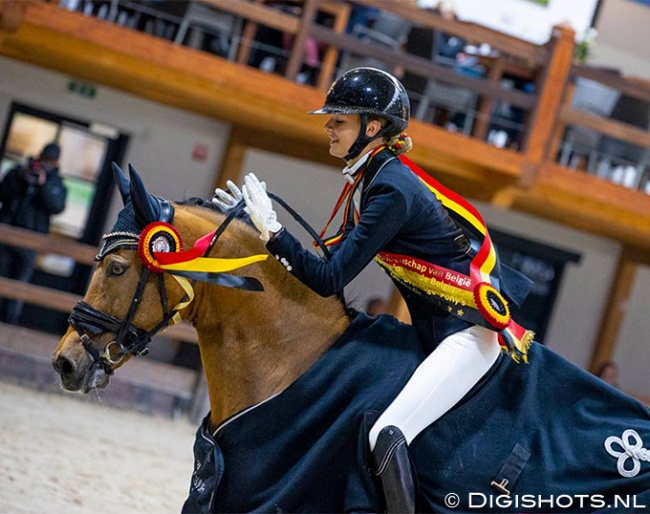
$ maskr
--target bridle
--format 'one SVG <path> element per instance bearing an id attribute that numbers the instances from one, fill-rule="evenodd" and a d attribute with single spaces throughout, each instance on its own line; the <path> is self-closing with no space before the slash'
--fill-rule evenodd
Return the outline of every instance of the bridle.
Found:
<path id="1" fill-rule="evenodd" d="M 123 319 L 101 312 L 82 300 L 73 308 L 68 321 L 80 335 L 80 340 L 85 350 L 91 355 L 94 365 L 100 366 L 108 375 L 112 375 L 114 371 L 113 366 L 117 365 L 128 355 L 146 355 L 148 351 L 148 346 L 153 336 L 168 324 L 178 311 L 174 309 L 169 309 L 167 303 L 167 294 L 163 274 L 158 275 L 158 279 L 163 318 L 149 330 L 144 330 L 134 326 L 132 322 L 142 298 L 145 286 L 152 272 L 144 267 L 126 315 Z M 107 332 L 116 333 L 115 339 L 107 343 L 101 351 L 94 347 L 87 333 L 98 335 Z"/>
<path id="2" fill-rule="evenodd" d="M 154 335 L 169 324 L 172 320 L 176 321 L 179 310 L 187 305 L 190 292 L 186 291 L 178 305 L 170 310 L 167 303 L 167 294 L 163 273 L 157 274 L 163 316 L 151 329 L 145 330 L 135 326 L 132 322 L 143 297 L 145 286 L 153 273 L 144 265 L 126 316 L 122 319 L 100 311 L 84 301 L 79 301 L 72 310 L 68 322 L 80 336 L 80 342 L 93 360 L 91 366 L 100 366 L 108 376 L 114 374 L 114 367 L 122 362 L 126 356 L 140 356 L 148 354 L 148 347 Z M 314 229 L 293 209 L 275 194 L 268 192 L 269 196 L 276 201 L 300 223 L 319 245 L 326 258 L 331 258 L 331 254 Z M 213 234 L 204 256 L 208 255 L 219 238 L 230 224 L 246 207 L 242 200 L 231 209 Z M 110 246 L 110 252 L 120 249 L 138 249 L 139 234 L 131 233 L 121 233 L 119 242 Z M 96 336 L 109 332 L 116 334 L 115 338 L 107 343 L 102 349 L 98 349 L 93 345 L 89 334 Z M 97 255 L 96 260 L 101 261 L 109 251 Z M 173 212 L 165 214 L 165 218 L 172 219 Z M 191 285 L 192 290 L 196 280 L 192 280 Z"/>
<path id="3" fill-rule="evenodd" d="M 93 360 L 92 366 L 99 366 L 109 375 L 114 374 L 114 367 L 123 361 L 126 356 L 139 356 L 148 354 L 148 347 L 154 335 L 169 324 L 180 310 L 179 305 L 186 306 L 189 295 L 187 291 L 177 306 L 171 309 L 168 307 L 166 286 L 163 273 L 157 274 L 159 294 L 163 316 L 151 329 L 145 330 L 135 326 L 132 322 L 143 297 L 145 287 L 152 273 L 147 267 L 143 266 L 140 277 L 126 315 L 123 319 L 100 311 L 84 301 L 79 301 L 72 310 L 68 322 L 79 333 L 81 343 Z M 219 238 L 234 218 L 240 214 L 244 207 L 243 202 L 233 208 L 215 231 L 204 255 L 208 255 Z M 118 244 L 110 246 L 110 252 L 120 249 L 138 249 L 139 234 L 123 233 Z M 115 338 L 99 350 L 92 344 L 89 333 L 96 336 L 107 332 L 116 334 Z M 96 260 L 101 261 L 107 252 L 98 254 Z M 194 279 L 191 284 L 193 289 Z"/>

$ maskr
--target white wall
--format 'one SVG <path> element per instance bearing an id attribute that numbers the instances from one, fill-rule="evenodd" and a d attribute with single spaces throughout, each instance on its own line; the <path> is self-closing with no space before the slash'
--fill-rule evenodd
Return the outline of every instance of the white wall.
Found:
<path id="1" fill-rule="evenodd" d="M 590 65 L 610 67 L 619 69 L 625 74 L 644 78 L 650 80 L 650 60 L 648 56 L 648 48 L 650 44 L 650 6 L 638 4 L 629 0 L 603 0 L 596 26 L 598 33 L 595 46 L 591 50 L 588 61 Z"/>
<path id="2" fill-rule="evenodd" d="M 549 0 L 548 5 L 542 5 L 532 0 L 451 0 L 447 2 L 452 5 L 459 19 L 463 21 L 474 22 L 537 44 L 543 44 L 547 42 L 550 36 L 552 27 L 557 24 L 569 22 L 576 32 L 576 37 L 579 41 L 589 27 L 595 11 L 597 0 Z M 418 5 L 425 7 L 435 7 L 440 0 L 419 0 Z"/>
<path id="3" fill-rule="evenodd" d="M 152 193 L 179 200 L 185 196 L 211 196 L 210 190 L 229 130 L 226 124 L 163 106 L 99 86 L 97 96 L 93 101 L 67 94 L 67 77 L 0 58 L 0 119 L 3 123 L 12 100 L 88 121 L 99 121 L 116 127 L 133 135 L 126 158 L 139 168 Z M 549 346 L 580 366 L 586 366 L 596 337 L 620 248 L 617 243 L 528 216 L 506 212 L 487 205 L 478 205 L 488 223 L 500 230 L 582 254 L 581 263 L 568 265 L 547 336 Z M 318 230 L 324 224 L 340 191 L 342 180 L 339 169 L 250 149 L 245 157 L 244 170 L 255 172 L 268 183 L 268 187 L 288 201 Z M 647 294 L 650 275 L 646 270 L 640 279 L 624 330 L 621 349 L 617 355 L 623 374 L 622 383 L 635 393 L 650 390 L 650 376 L 641 364 L 647 361 L 647 346 L 643 338 L 650 325 L 645 306 L 649 305 Z M 366 298 L 377 295 L 389 298 L 390 284 L 377 265 L 371 264 L 368 271 L 348 288 L 347 294 L 358 308 L 363 308 Z M 210 146 L 207 163 L 197 163 L 191 160 L 191 150 L 196 141 Z M 120 201 L 114 199 L 111 226 Z M 305 244 L 310 242 L 300 229 L 295 230 Z M 323 134 L 323 152 L 327 151 L 326 139 Z M 642 362 L 637 356 L 646 357 Z"/>
<path id="4" fill-rule="evenodd" d="M 650 400 L 650 382 L 648 368 L 650 361 L 650 332 L 649 328 L 650 286 L 650 268 L 640 266 L 632 293 L 627 308 L 627 315 L 621 331 L 614 359 L 619 367 L 619 382 L 622 389 L 633 393 L 646 400 Z"/>
<path id="5" fill-rule="evenodd" d="M 0 57 L 0 123 L 4 126 L 11 102 L 16 101 L 39 109 L 64 115 L 86 122 L 99 122 L 116 128 L 131 136 L 126 157 L 146 179 L 152 190 L 158 195 L 178 199 L 188 196 L 204 196 L 211 186 L 230 130 L 229 125 L 209 118 L 174 109 L 107 88 L 98 87 L 95 99 L 88 99 L 68 92 L 67 88 L 70 77 Z M 192 150 L 195 144 L 204 144 L 208 146 L 208 155 L 205 162 L 192 161 Z M 120 206 L 115 203 L 113 212 Z"/>

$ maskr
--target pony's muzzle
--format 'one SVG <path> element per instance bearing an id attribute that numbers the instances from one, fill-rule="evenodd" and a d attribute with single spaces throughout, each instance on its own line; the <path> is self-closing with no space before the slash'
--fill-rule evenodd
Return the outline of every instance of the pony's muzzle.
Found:
<path id="1" fill-rule="evenodd" d="M 76 367 L 74 363 L 68 358 L 64 355 L 60 354 L 52 360 L 52 365 L 56 372 L 60 375 L 62 379 L 72 376 L 76 372 Z"/>

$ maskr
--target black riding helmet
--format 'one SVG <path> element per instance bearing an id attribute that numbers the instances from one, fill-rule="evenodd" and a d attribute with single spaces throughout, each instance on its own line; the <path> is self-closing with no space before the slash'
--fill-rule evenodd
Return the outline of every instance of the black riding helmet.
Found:
<path id="1" fill-rule="evenodd" d="M 407 93 L 400 81 L 390 74 L 375 68 L 362 67 L 350 70 L 345 73 L 334 82 L 327 93 L 324 106 L 318 110 L 309 112 L 309 114 L 359 114 L 361 119 L 361 127 L 359 135 L 343 159 L 347 161 L 357 157 L 363 148 L 371 141 L 380 137 L 390 138 L 402 132 L 408 125 L 410 113 L 410 103 Z M 369 114 L 384 117 L 388 123 L 374 138 L 369 138 L 365 133 Z"/>

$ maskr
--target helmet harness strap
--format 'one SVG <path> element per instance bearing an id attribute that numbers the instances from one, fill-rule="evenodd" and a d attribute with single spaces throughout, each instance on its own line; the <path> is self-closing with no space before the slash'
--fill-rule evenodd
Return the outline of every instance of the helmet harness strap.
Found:
<path id="1" fill-rule="evenodd" d="M 347 162 L 358 157 L 362 150 L 371 142 L 382 137 L 388 137 L 387 133 L 393 128 L 391 123 L 388 119 L 386 125 L 379 130 L 375 136 L 369 137 L 366 132 L 367 131 L 368 119 L 369 115 L 365 113 L 360 113 L 360 127 L 359 134 L 357 138 L 350 148 L 347 155 L 343 157 L 343 160 Z"/>

